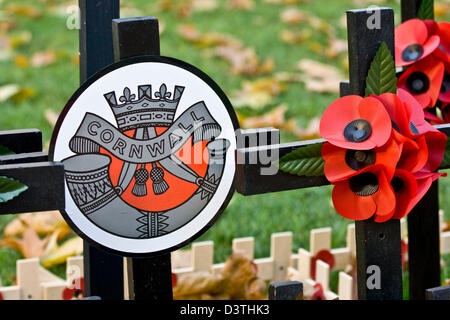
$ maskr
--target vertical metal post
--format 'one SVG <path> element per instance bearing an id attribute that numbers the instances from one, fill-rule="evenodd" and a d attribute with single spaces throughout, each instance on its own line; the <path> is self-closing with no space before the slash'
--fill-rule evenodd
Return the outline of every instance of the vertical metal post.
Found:
<path id="1" fill-rule="evenodd" d="M 377 223 L 370 219 L 363 221 L 356 221 L 355 225 L 356 229 L 357 261 L 358 298 L 364 300 L 402 300 L 402 274 L 400 224 L 399 220 L 391 220 L 384 223 Z M 372 61 L 382 42 L 386 43 L 394 57 L 394 11 L 389 8 L 370 8 L 361 10 L 352 10 L 347 12 L 347 20 L 349 53 L 350 85 L 341 87 L 344 94 L 354 94 L 364 96 L 365 92 L 365 80 Z M 370 285 L 372 277 L 380 277 L 380 287 Z"/>
<path id="2" fill-rule="evenodd" d="M 114 62 L 113 56 L 112 33 L 111 20 L 119 17 L 119 0 L 79 0 L 80 14 L 80 26 L 79 41 L 80 51 L 80 83 L 82 83 L 88 78 L 104 67 Z M 84 270 L 85 292 L 86 296 L 98 296 L 105 300 L 112 299 L 116 300 L 123 299 L 123 260 L 121 256 L 110 254 L 84 241 Z"/>

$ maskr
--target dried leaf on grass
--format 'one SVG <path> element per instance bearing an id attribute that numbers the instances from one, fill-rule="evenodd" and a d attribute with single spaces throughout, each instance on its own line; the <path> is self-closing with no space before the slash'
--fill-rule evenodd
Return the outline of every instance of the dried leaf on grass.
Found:
<path id="1" fill-rule="evenodd" d="M 244 128 L 253 128 L 270 127 L 281 128 L 285 121 L 285 113 L 288 107 L 284 104 L 281 104 L 270 112 L 262 115 L 261 116 L 249 117 L 242 119 L 239 121 L 243 129 Z"/>
<path id="2" fill-rule="evenodd" d="M 218 57 L 223 59 L 231 64 L 231 74 L 252 76 L 265 74 L 273 72 L 274 67 L 274 60 L 270 58 L 260 62 L 260 59 L 253 48 L 244 46 L 242 42 L 232 37 L 233 36 L 212 32 L 207 32 L 203 33 L 199 32 L 195 26 L 191 25 L 181 25 L 178 29 L 179 34 L 188 41 L 202 48 L 211 48 L 207 53 L 207 57 Z"/>
<path id="3" fill-rule="evenodd" d="M 63 263 L 70 257 L 79 255 L 83 253 L 83 240 L 79 237 L 74 237 L 64 242 L 60 247 L 56 243 L 52 245 L 51 250 L 47 250 L 45 255 L 41 257 L 41 262 L 43 267 L 49 268 L 56 265 Z"/>
<path id="4" fill-rule="evenodd" d="M 220 275 L 213 275 L 207 272 L 199 272 L 187 274 L 183 274 L 178 277 L 177 284 L 173 289 L 174 299 L 264 299 L 266 287 L 265 283 L 257 277 L 257 271 L 255 265 L 243 253 L 233 253 L 227 260 L 223 269 Z"/>
<path id="5" fill-rule="evenodd" d="M 13 84 L 7 84 L 9 85 L 0 86 L 0 102 L 3 102 L 7 100 L 10 100 L 17 104 L 18 104 L 27 99 L 32 98 L 36 94 L 35 90 L 31 88 L 21 87 L 19 85 Z"/>
<path id="6" fill-rule="evenodd" d="M 211 50 L 209 54 L 210 57 L 219 57 L 225 60 L 231 64 L 231 73 L 235 75 L 240 75 L 253 76 L 267 74 L 273 71 L 275 66 L 273 58 L 268 58 L 262 62 L 255 52 L 254 48 L 249 48 L 243 47 L 241 48 L 221 46 Z"/>
<path id="7" fill-rule="evenodd" d="M 435 18 L 439 19 L 444 18 L 450 13 L 450 2 L 444 2 L 440 1 L 434 3 L 434 10 Z"/>
<path id="8" fill-rule="evenodd" d="M 253 9 L 255 5 L 254 0 L 228 0 L 227 5 L 229 9 L 236 10 L 251 10 Z"/>
<path id="9" fill-rule="evenodd" d="M 49 124 L 53 127 L 55 126 L 59 117 L 59 114 L 50 109 L 46 109 L 48 110 L 45 110 L 45 117 Z"/>
<path id="10" fill-rule="evenodd" d="M 332 66 L 321 63 L 313 60 L 307 59 L 302 59 L 298 64 L 298 68 L 303 72 L 304 78 L 302 78 L 303 83 L 304 81 L 305 86 L 308 91 L 324 93 L 339 93 L 339 85 L 341 81 L 345 80 L 340 71 L 336 68 Z"/>
<path id="11" fill-rule="evenodd" d="M 0 244 L 2 246 L 8 247 L 16 250 L 20 251 L 25 258 L 42 257 L 45 253 L 46 249 L 48 249 L 47 244 L 50 240 L 50 236 L 46 236 L 45 238 L 41 239 L 35 230 L 29 227 L 23 231 L 22 238 L 14 237 L 4 237 Z"/>
<path id="12" fill-rule="evenodd" d="M 282 11 L 280 15 L 280 18 L 283 23 L 292 24 L 298 24 L 303 23 L 308 21 L 308 14 L 294 7 L 290 7 Z"/>
<path id="13" fill-rule="evenodd" d="M 238 91 L 233 92 L 231 99 L 232 103 L 235 108 L 246 107 L 250 107 L 255 109 L 259 109 L 265 107 L 273 102 L 273 98 L 281 93 L 287 89 L 287 85 L 276 78 L 271 77 L 269 78 L 265 78 L 259 79 L 255 81 L 248 81 L 244 82 L 242 88 Z"/>
<path id="14" fill-rule="evenodd" d="M 314 119 L 311 119 L 307 127 L 303 128 L 304 127 L 298 125 L 296 120 L 294 119 L 290 119 L 290 120 L 286 122 L 282 129 L 293 133 L 301 140 L 307 140 L 316 139 L 321 137 L 319 130 L 320 122 L 320 118 L 316 117 L 312 118 Z"/>
<path id="15" fill-rule="evenodd" d="M 313 0 L 264 0 L 264 2 L 269 3 L 278 4 L 287 5 L 292 4 L 305 3 L 309 3 Z"/>
<path id="16" fill-rule="evenodd" d="M 33 213 L 28 213 L 22 214 L 13 220 L 5 227 L 3 235 L 5 237 L 23 236 L 25 231 L 30 228 L 34 230 L 37 234 L 42 235 L 47 235 L 51 234 L 57 230 L 60 230 L 58 234 L 58 239 L 61 239 L 71 233 L 71 230 L 58 211 L 45 211 L 47 212 Z"/>
<path id="17" fill-rule="evenodd" d="M 40 9 L 31 5 L 26 4 L 14 3 L 9 3 L 11 4 L 6 5 L 3 10 L 6 14 L 23 16 L 26 17 L 35 19 L 38 18 L 42 17 L 43 13 Z"/>
<path id="18" fill-rule="evenodd" d="M 31 65 L 34 67 L 42 67 L 50 65 L 54 63 L 55 63 L 57 57 L 55 51 L 49 50 L 45 50 L 47 51 L 43 51 L 34 53 L 31 59 Z"/>
<path id="19" fill-rule="evenodd" d="M 301 44 L 308 40 L 312 38 L 312 32 L 309 30 L 291 31 L 293 30 L 284 29 L 280 34 L 280 39 L 284 42 L 290 44 Z"/>

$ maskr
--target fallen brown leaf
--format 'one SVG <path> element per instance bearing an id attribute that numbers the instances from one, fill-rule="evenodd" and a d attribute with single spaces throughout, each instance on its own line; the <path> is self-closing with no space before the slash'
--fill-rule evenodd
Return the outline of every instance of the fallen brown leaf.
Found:
<path id="1" fill-rule="evenodd" d="M 3 10 L 6 14 L 23 16 L 26 17 L 35 19 L 38 18 L 42 17 L 43 13 L 40 9 L 31 5 L 25 4 L 13 3 L 9 3 L 11 4 L 6 5 Z"/>
<path id="2" fill-rule="evenodd" d="M 242 89 L 233 93 L 231 100 L 235 108 L 245 107 L 249 107 L 257 109 L 264 107 L 268 105 L 272 102 L 274 97 L 278 95 L 287 89 L 287 85 L 279 80 L 273 77 L 267 78 L 262 78 L 255 81 L 245 81 L 242 86 Z"/>
<path id="3" fill-rule="evenodd" d="M 280 15 L 280 18 L 283 23 L 292 24 L 296 24 L 303 23 L 308 21 L 308 14 L 294 7 L 290 7 L 282 11 Z"/>
<path id="4" fill-rule="evenodd" d="M 20 251 L 25 258 L 29 258 L 40 257 L 44 255 L 50 236 L 47 236 L 43 239 L 40 238 L 36 232 L 36 231 L 31 228 L 26 228 L 23 232 L 22 238 L 12 237 L 4 237 L 0 244 L 2 246 L 4 246 Z"/>
<path id="5" fill-rule="evenodd" d="M 303 72 L 304 78 L 302 79 L 308 91 L 325 93 L 323 92 L 334 93 L 339 93 L 339 85 L 341 81 L 345 80 L 340 71 L 336 68 L 332 66 L 321 63 L 313 60 L 307 59 L 302 59 L 298 64 L 298 68 Z"/>
<path id="6" fill-rule="evenodd" d="M 280 37 L 283 42 L 290 44 L 301 44 L 308 40 L 312 38 L 312 32 L 308 30 L 294 31 L 289 30 L 285 29 L 280 33 Z"/>
<path id="7" fill-rule="evenodd" d="M 53 64 L 56 60 L 56 56 L 55 52 L 51 50 L 47 50 L 47 51 L 38 52 L 34 53 L 31 59 L 31 65 L 34 67 L 42 67 L 47 66 Z"/>
<path id="8" fill-rule="evenodd" d="M 280 128 L 283 126 L 285 119 L 284 115 L 288 107 L 284 104 L 281 104 L 270 112 L 260 116 L 251 117 L 245 118 L 240 120 L 240 123 L 243 128 L 252 128 L 271 127 Z"/>
<path id="9" fill-rule="evenodd" d="M 83 253 L 83 240 L 79 237 L 74 237 L 64 242 L 61 246 L 57 245 L 56 241 L 48 241 L 53 244 L 46 250 L 44 255 L 41 258 L 41 262 L 43 267 L 48 268 L 60 264 L 64 263 L 69 257 L 80 255 Z"/>
<path id="10" fill-rule="evenodd" d="M 61 239 L 71 233 L 71 229 L 66 223 L 58 211 L 45 211 L 47 212 L 33 213 L 28 213 L 22 214 L 13 220 L 5 227 L 3 235 L 5 237 L 22 236 L 25 231 L 30 228 L 34 230 L 37 234 L 42 235 L 47 235 L 51 234 L 57 230 L 59 230 L 58 239 Z"/>
<path id="11" fill-rule="evenodd" d="M 227 4 L 228 8 L 229 8 L 233 10 L 251 10 L 253 9 L 255 5 L 254 0 L 228 0 Z"/>

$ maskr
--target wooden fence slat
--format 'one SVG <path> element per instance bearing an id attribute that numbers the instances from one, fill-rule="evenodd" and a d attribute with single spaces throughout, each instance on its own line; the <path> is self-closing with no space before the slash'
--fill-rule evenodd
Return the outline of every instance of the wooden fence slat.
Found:
<path id="1" fill-rule="evenodd" d="M 314 229 L 310 231 L 310 251 L 313 256 L 315 256 L 319 251 L 324 250 L 331 250 L 331 241 L 332 229 L 329 227 L 326 228 Z"/>
<path id="2" fill-rule="evenodd" d="M 297 269 L 299 272 L 299 278 L 302 280 L 310 278 L 311 272 L 311 265 L 312 257 L 311 253 L 306 250 L 302 248 L 301 247 L 298 251 L 298 265 Z"/>
<path id="3" fill-rule="evenodd" d="M 41 300 L 41 293 L 40 280 L 38 276 L 40 264 L 38 258 L 33 258 L 29 259 L 18 260 L 16 265 L 17 277 L 17 283 L 21 290 L 21 300 Z"/>
<path id="4" fill-rule="evenodd" d="M 339 300 L 353 300 L 353 279 L 351 276 L 344 272 L 339 272 L 338 288 L 338 292 Z"/>
<path id="5" fill-rule="evenodd" d="M 285 232 L 279 233 L 272 234 L 271 239 L 271 257 L 273 260 L 274 265 L 273 269 L 274 269 L 273 281 L 284 281 L 286 277 L 287 273 L 287 269 L 290 264 L 290 259 L 292 251 L 292 232 Z"/>
<path id="6" fill-rule="evenodd" d="M 330 270 L 330 269 L 329 265 L 321 260 L 317 260 L 316 263 L 316 282 L 320 283 L 321 284 L 324 291 L 325 292 L 329 291 Z"/>
<path id="7" fill-rule="evenodd" d="M 201 271 L 210 271 L 213 264 L 214 248 L 214 241 L 204 241 L 202 242 L 197 242 L 192 244 L 191 264 L 194 272 Z"/>
<path id="8" fill-rule="evenodd" d="M 244 253 L 247 257 L 248 259 L 253 260 L 254 258 L 254 237 L 244 237 L 246 238 L 241 238 L 233 239 L 232 242 L 232 251 L 235 252 L 240 252 Z"/>

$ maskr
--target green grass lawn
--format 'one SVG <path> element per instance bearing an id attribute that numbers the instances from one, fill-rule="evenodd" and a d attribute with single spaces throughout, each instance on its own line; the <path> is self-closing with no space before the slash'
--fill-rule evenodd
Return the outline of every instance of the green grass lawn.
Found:
<path id="1" fill-rule="evenodd" d="M 79 81 L 78 65 L 74 61 L 78 48 L 78 30 L 68 30 L 66 26 L 67 15 L 54 14 L 54 7 L 67 2 L 55 0 L 51 1 L 25 0 L 18 1 L 0 0 L 0 10 L 11 3 L 29 4 L 42 10 L 43 17 L 35 19 L 18 15 L 11 16 L 19 25 L 9 34 L 16 37 L 26 31 L 32 35 L 31 41 L 15 49 L 11 58 L 0 62 L 0 86 L 13 83 L 34 90 L 35 96 L 16 104 L 10 100 L 0 103 L 0 130 L 27 128 L 38 128 L 43 131 L 44 142 L 49 142 L 52 132 L 52 128 L 43 114 L 48 108 L 58 113 L 64 106 L 66 101 L 78 87 Z M 275 70 L 289 72 L 297 69 L 297 62 L 304 57 L 339 67 L 345 75 L 345 55 L 332 60 L 312 51 L 309 45 L 315 42 L 325 46 L 325 36 L 321 33 L 314 34 L 313 38 L 302 45 L 291 45 L 280 41 L 279 34 L 287 26 L 280 21 L 280 13 L 288 6 L 256 0 L 254 10 L 230 10 L 225 0 L 219 0 L 219 5 L 214 11 L 196 12 L 187 18 L 181 18 L 172 11 L 161 11 L 158 5 L 159 1 L 123 0 L 122 4 L 132 13 L 140 15 L 156 15 L 164 27 L 161 37 L 161 54 L 185 60 L 206 72 L 229 94 L 241 87 L 243 81 L 259 77 L 230 76 L 229 64 L 218 58 L 207 58 L 204 51 L 182 39 L 177 30 L 180 24 L 192 23 L 202 32 L 213 31 L 231 35 L 255 49 L 260 59 L 273 58 L 275 62 Z M 335 212 L 331 203 L 331 186 L 247 197 L 236 194 L 218 222 L 198 240 L 215 240 L 215 261 L 224 261 L 231 251 L 231 239 L 238 237 L 255 236 L 255 257 L 269 256 L 270 236 L 274 232 L 293 231 L 293 251 L 300 247 L 309 248 L 309 230 L 319 227 L 333 227 L 333 247 L 345 246 L 346 225 L 351 222 L 344 219 Z M 283 102 L 288 106 L 287 117 L 294 117 L 299 124 L 304 126 L 314 117 L 320 116 L 327 106 L 337 98 L 337 94 L 321 94 L 308 92 L 302 83 L 292 83 L 273 103 L 272 108 Z M 335 27 L 339 38 L 346 39 L 346 31 L 340 22 L 346 10 L 356 8 L 355 1 L 325 1 L 313 0 L 291 5 L 323 19 Z M 21 55 L 29 58 L 37 51 L 52 50 L 56 52 L 57 62 L 49 66 L 40 68 L 29 67 L 21 68 L 14 63 L 14 57 Z M 0 278 L 5 286 L 12 283 L 15 270 L 15 261 L 21 255 L 9 249 L 0 249 Z M 446 211 L 446 219 L 450 218 L 450 185 L 449 180 L 442 179 L 440 191 L 440 207 Z M 396 23 L 400 21 L 399 1 L 386 1 L 383 5 L 393 7 L 396 13 Z M 6 223 L 12 220 L 11 216 L 1 216 L 0 221 L 0 235 Z M 288 141 L 295 139 L 292 134 L 282 132 L 282 141 Z M 4 13 L 0 20 L 8 17 Z M 295 31 L 295 25 L 288 28 Z M 63 274 L 62 269 L 56 272 Z"/>

